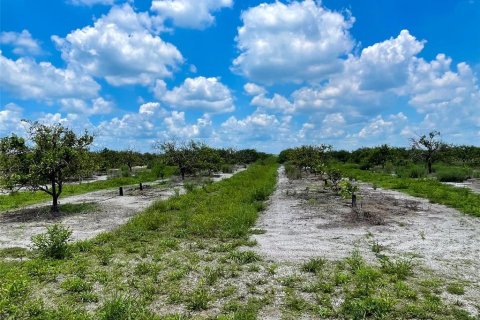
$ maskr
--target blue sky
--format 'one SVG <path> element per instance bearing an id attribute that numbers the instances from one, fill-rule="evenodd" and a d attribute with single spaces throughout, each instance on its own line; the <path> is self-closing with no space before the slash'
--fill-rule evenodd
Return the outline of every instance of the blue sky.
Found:
<path id="1" fill-rule="evenodd" d="M 197 139 L 218 147 L 255 148 L 273 153 L 294 145 L 326 143 L 348 149 L 385 143 L 406 147 L 409 137 L 439 129 L 444 140 L 452 143 L 480 145 L 480 0 L 415 1 L 411 0 L 385 1 L 370 0 L 278 1 L 228 0 L 52 0 L 47 2 L 30 0 L 1 0 L 0 64 L 0 136 L 25 133 L 23 119 L 37 120 L 48 123 L 60 122 L 79 131 L 86 129 L 96 135 L 95 148 L 150 150 L 154 141 L 172 139 Z"/>

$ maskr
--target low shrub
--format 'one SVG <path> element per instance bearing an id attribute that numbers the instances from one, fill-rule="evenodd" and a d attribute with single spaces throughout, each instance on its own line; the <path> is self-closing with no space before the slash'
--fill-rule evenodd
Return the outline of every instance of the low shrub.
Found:
<path id="1" fill-rule="evenodd" d="M 31 239 L 34 245 L 34 248 L 40 252 L 42 256 L 46 258 L 59 259 L 63 259 L 67 257 L 69 253 L 69 247 L 68 242 L 73 232 L 67 227 L 65 227 L 59 224 L 54 224 L 56 225 L 49 226 L 46 233 L 37 235 L 32 237 Z"/>
<path id="2" fill-rule="evenodd" d="M 285 172 L 288 179 L 294 180 L 301 179 L 302 177 L 301 171 L 297 166 L 290 164 L 286 163 L 288 164 L 285 164 Z"/>
<path id="3" fill-rule="evenodd" d="M 438 169 L 436 173 L 437 180 L 438 180 L 442 182 L 462 182 L 466 180 L 472 176 L 471 171 L 471 170 L 464 168 L 441 168 L 443 169 Z"/>
<path id="4" fill-rule="evenodd" d="M 221 167 L 221 172 L 224 173 L 233 173 L 234 169 L 233 171 L 233 166 L 228 164 L 223 164 Z"/>

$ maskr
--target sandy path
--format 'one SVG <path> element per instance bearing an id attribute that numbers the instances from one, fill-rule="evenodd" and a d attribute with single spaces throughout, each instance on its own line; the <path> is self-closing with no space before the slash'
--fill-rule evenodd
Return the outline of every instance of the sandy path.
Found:
<path id="1" fill-rule="evenodd" d="M 446 184 L 461 188 L 467 188 L 474 192 L 475 193 L 479 193 L 480 195 L 480 179 L 469 179 L 463 182 L 448 182 L 444 183 Z"/>
<path id="2" fill-rule="evenodd" d="M 29 247 L 31 243 L 30 238 L 34 235 L 45 232 L 46 227 L 59 222 L 73 230 L 72 240 L 82 240 L 94 237 L 100 233 L 110 230 L 127 222 L 130 217 L 143 210 L 155 201 L 167 199 L 175 194 L 174 188 L 179 188 L 181 193 L 184 192 L 181 181 L 179 183 L 165 187 L 146 188 L 142 191 L 132 188 L 125 188 L 124 197 L 118 196 L 118 189 L 103 190 L 61 199 L 61 203 L 97 203 L 96 212 L 91 212 L 66 216 L 53 219 L 50 215 L 34 218 L 22 214 L 22 210 L 33 210 L 50 204 L 48 203 L 36 204 L 22 209 L 0 214 L 0 248 L 13 247 Z M 230 177 L 234 174 L 219 174 L 214 177 L 213 181 L 219 181 Z M 156 183 L 146 183 L 146 185 L 153 185 Z M 245 169 L 239 169 L 236 173 Z"/>
<path id="3" fill-rule="evenodd" d="M 277 190 L 270 198 L 268 208 L 260 218 L 256 227 L 265 230 L 265 234 L 254 235 L 259 245 L 257 251 L 268 258 L 278 261 L 300 262 L 312 257 L 320 256 L 335 260 L 347 256 L 357 247 L 368 259 L 374 260 L 371 247 L 374 240 L 386 247 L 385 252 L 393 256 L 412 254 L 418 257 L 416 261 L 441 276 L 470 281 L 473 285 L 465 297 L 480 301 L 480 219 L 460 213 L 456 210 L 440 205 L 428 203 L 428 200 L 412 197 L 396 191 L 378 189 L 374 190 L 366 184 L 362 184 L 361 200 L 366 208 L 378 216 L 382 215 L 380 224 L 370 223 L 356 219 L 346 201 L 327 192 L 322 191 L 321 182 L 306 179 L 289 181 L 282 166 L 279 171 Z M 318 191 L 312 191 L 315 186 Z"/>

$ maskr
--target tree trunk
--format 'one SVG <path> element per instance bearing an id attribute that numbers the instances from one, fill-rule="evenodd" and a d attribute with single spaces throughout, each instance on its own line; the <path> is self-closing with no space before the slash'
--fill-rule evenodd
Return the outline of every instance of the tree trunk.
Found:
<path id="1" fill-rule="evenodd" d="M 58 202 L 59 193 L 57 193 L 57 190 L 55 180 L 53 177 L 51 180 L 52 193 L 51 191 L 52 199 L 52 205 L 51 210 L 54 215 L 56 215 L 59 213 Z"/>
<path id="2" fill-rule="evenodd" d="M 427 164 L 428 166 L 428 173 L 431 174 L 433 172 L 432 167 L 432 162 L 429 160 Z"/>
<path id="3" fill-rule="evenodd" d="M 185 178 L 185 171 L 183 170 L 181 170 L 181 172 L 182 182 Z"/>
<path id="4" fill-rule="evenodd" d="M 58 196 L 55 192 L 52 196 L 53 198 L 51 210 L 54 215 L 57 215 L 59 213 L 58 200 Z"/>

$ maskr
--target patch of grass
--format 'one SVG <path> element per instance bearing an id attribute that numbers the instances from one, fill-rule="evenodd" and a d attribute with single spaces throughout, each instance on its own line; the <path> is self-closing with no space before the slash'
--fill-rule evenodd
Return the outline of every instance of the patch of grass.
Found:
<path id="1" fill-rule="evenodd" d="M 307 272 L 315 273 L 315 274 L 319 273 L 324 265 L 325 265 L 326 261 L 324 258 L 311 258 L 311 259 L 302 265 L 302 271 Z"/>
<path id="2" fill-rule="evenodd" d="M 93 285 L 85 280 L 78 277 L 67 278 L 63 283 L 62 281 L 61 287 L 66 291 L 72 293 L 79 293 L 91 291 L 93 287 Z"/>
<path id="3" fill-rule="evenodd" d="M 463 284 L 459 283 L 452 283 L 448 285 L 446 289 L 448 293 L 458 295 L 462 295 L 465 293 L 465 289 Z"/>
<path id="4" fill-rule="evenodd" d="M 259 255 L 252 251 L 234 251 L 229 254 L 229 258 L 233 261 L 240 264 L 246 264 L 256 262 L 260 260 L 260 259 Z"/>
<path id="5" fill-rule="evenodd" d="M 188 297 L 186 302 L 186 306 L 189 310 L 194 311 L 204 310 L 208 309 L 211 298 L 209 293 L 207 289 L 205 287 L 201 287 L 196 289 L 192 292 L 188 294 Z"/>
<path id="6" fill-rule="evenodd" d="M 414 196 L 426 198 L 432 202 L 446 205 L 455 208 L 464 213 L 480 217 L 480 195 L 474 193 L 466 188 L 459 188 L 444 184 L 434 179 L 416 179 L 401 177 L 397 177 L 386 174 L 361 170 L 348 165 L 337 164 L 337 167 L 342 171 L 344 175 L 362 181 L 373 183 L 383 188 L 392 189 L 396 189 Z"/>
<path id="7" fill-rule="evenodd" d="M 462 182 L 472 177 L 473 175 L 472 170 L 467 168 L 446 167 L 442 167 L 438 169 L 437 169 L 435 175 L 438 181 L 445 182 Z"/>

